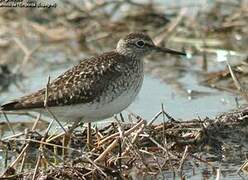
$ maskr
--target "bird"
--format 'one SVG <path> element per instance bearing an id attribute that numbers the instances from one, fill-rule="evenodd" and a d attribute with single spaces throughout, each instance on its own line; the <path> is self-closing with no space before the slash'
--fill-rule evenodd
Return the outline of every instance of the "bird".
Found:
<path id="1" fill-rule="evenodd" d="M 48 86 L 48 88 L 43 88 L 37 91 L 1 105 L 0 111 L 29 111 L 38 112 L 42 114 L 47 114 L 44 104 L 45 95 L 47 91 L 46 105 L 59 121 L 65 121 L 70 123 L 81 122 L 88 123 L 105 119 L 113 116 L 121 112 L 125 109 L 132 103 L 142 87 L 144 76 L 144 65 L 143 58 L 144 56 L 153 52 L 159 52 L 186 56 L 185 52 L 182 52 L 166 48 L 155 45 L 150 36 L 142 32 L 132 32 L 119 40 L 115 49 L 95 56 L 83 59 L 79 63 L 63 73 L 51 82 Z"/>

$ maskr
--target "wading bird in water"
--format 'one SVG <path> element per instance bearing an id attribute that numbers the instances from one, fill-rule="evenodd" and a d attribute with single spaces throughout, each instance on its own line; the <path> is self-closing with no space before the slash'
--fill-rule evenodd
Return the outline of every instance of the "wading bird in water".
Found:
<path id="1" fill-rule="evenodd" d="M 185 53 L 161 47 L 156 46 L 148 35 L 141 33 L 130 33 L 118 42 L 117 46 L 114 50 L 89 58 L 83 60 L 77 65 L 62 74 L 49 84 L 47 99 L 47 106 L 56 117 L 59 120 L 74 123 L 73 128 L 81 121 L 86 122 L 91 122 L 107 118 L 119 113 L 126 108 L 132 103 L 139 92 L 143 83 L 144 71 L 142 58 L 147 54 L 154 52 L 159 52 L 168 53 L 176 55 L 185 55 Z M 33 93 L 12 101 L 1 106 L 1 111 L 33 111 L 47 114 L 44 103 L 46 88 L 44 88 Z"/>

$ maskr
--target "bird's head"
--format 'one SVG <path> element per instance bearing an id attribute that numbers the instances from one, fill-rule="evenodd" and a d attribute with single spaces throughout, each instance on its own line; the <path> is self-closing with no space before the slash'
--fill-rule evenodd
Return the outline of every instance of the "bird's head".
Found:
<path id="1" fill-rule="evenodd" d="M 117 45 L 117 52 L 122 53 L 120 54 L 127 55 L 133 57 L 141 57 L 145 56 L 145 55 L 155 51 L 155 52 L 159 52 L 168 53 L 176 55 L 187 55 L 183 52 L 181 52 L 173 50 L 166 48 L 160 47 L 155 45 L 152 40 L 147 34 L 143 33 L 130 33 L 124 38 L 119 40 L 118 44 Z"/>

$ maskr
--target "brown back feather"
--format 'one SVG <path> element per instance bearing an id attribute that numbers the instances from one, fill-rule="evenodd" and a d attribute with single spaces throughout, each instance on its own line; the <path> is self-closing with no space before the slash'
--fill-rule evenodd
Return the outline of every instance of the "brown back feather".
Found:
<path id="1" fill-rule="evenodd" d="M 47 105 L 51 107 L 54 106 L 58 106 L 75 104 L 84 103 L 89 103 L 93 101 L 98 101 L 101 94 L 107 86 L 106 82 L 114 78 L 118 78 L 121 74 L 120 70 L 114 67 L 118 64 L 124 64 L 126 59 L 121 55 L 114 51 L 111 51 L 95 57 L 89 58 L 82 61 L 77 65 L 67 71 L 54 80 L 49 86 L 48 93 L 48 98 Z M 44 101 L 46 88 L 42 89 L 29 95 L 25 96 L 6 104 L 2 105 L 1 109 L 6 111 L 13 110 L 31 109 L 36 108 L 40 108 L 44 107 Z M 111 71 L 117 71 L 114 73 Z"/>

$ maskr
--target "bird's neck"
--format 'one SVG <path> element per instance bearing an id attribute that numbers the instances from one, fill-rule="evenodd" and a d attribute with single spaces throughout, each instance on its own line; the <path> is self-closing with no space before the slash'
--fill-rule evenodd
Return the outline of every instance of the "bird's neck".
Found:
<path id="1" fill-rule="evenodd" d="M 128 58 L 135 60 L 141 60 L 143 56 L 142 56 L 138 54 L 133 53 L 131 50 L 125 49 L 116 49 L 116 52 Z"/>

